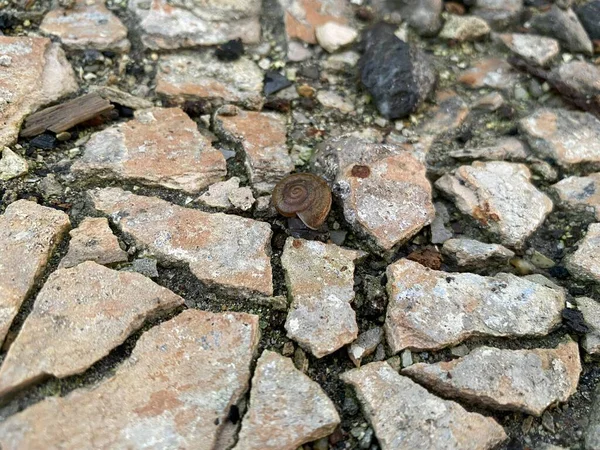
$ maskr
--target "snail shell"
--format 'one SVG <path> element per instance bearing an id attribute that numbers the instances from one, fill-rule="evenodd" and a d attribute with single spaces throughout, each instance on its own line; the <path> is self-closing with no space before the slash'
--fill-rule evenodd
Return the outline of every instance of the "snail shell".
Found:
<path id="1" fill-rule="evenodd" d="M 275 187 L 272 194 L 273 205 L 280 214 L 286 217 L 292 217 L 297 216 L 309 228 L 315 230 L 324 223 L 330 210 L 332 201 L 331 191 L 325 180 L 315 175 L 308 173 L 300 173 L 286 176 Z"/>

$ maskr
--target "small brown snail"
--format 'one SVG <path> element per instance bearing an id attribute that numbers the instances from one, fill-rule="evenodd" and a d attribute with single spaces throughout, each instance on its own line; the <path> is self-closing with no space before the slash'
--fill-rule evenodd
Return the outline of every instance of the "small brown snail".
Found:
<path id="1" fill-rule="evenodd" d="M 286 217 L 292 217 L 296 216 L 309 228 L 315 230 L 319 228 L 325 221 L 330 210 L 332 201 L 331 191 L 327 183 L 321 178 L 315 175 L 308 173 L 300 173 L 287 176 L 278 182 L 273 191 L 272 196 L 272 202 L 277 211 L 282 215 Z"/>

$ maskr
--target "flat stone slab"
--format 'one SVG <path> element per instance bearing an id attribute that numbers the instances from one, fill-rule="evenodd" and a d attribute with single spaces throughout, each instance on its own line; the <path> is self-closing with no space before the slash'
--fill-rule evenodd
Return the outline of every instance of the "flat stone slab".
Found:
<path id="1" fill-rule="evenodd" d="M 558 196 L 562 206 L 572 210 L 589 209 L 593 211 L 597 219 L 600 220 L 600 173 L 594 173 L 581 177 L 574 176 L 566 178 L 555 184 L 552 187 Z"/>
<path id="2" fill-rule="evenodd" d="M 475 240 L 463 238 L 451 239 L 445 241 L 442 248 L 442 254 L 448 258 L 463 270 L 478 270 L 504 266 L 508 264 L 509 260 L 515 256 L 515 253 L 503 246 L 498 244 L 491 244 L 485 243 Z"/>
<path id="3" fill-rule="evenodd" d="M 237 109 L 235 115 L 216 115 L 215 120 L 215 127 L 227 140 L 235 142 L 241 148 L 245 155 L 244 161 L 251 183 L 256 190 L 262 193 L 270 193 L 278 181 L 295 169 L 289 153 L 286 140 L 287 138 L 286 117 L 278 113 L 244 111 Z"/>
<path id="4" fill-rule="evenodd" d="M 591 99 L 595 96 L 600 95 L 600 68 L 594 64 L 583 61 L 574 60 L 562 64 L 552 70 L 551 76 L 563 83 L 570 88 Z"/>
<path id="5" fill-rule="evenodd" d="M 598 250 L 600 247 L 600 223 L 594 223 L 589 225 L 586 236 L 580 241 L 577 244 L 578 249 L 572 254 L 566 258 L 565 266 L 572 275 L 577 278 L 596 282 L 600 282 L 600 253 Z"/>
<path id="6" fill-rule="evenodd" d="M 198 131 L 196 123 L 180 108 L 153 108 L 136 112 L 134 120 L 115 125 L 93 134 L 85 145 L 83 156 L 74 163 L 71 170 L 77 175 L 87 177 L 94 176 L 102 179 L 134 182 L 150 186 L 157 186 L 192 193 L 197 193 L 209 185 L 222 179 L 227 173 L 225 159 L 221 152 L 213 148 L 209 140 Z"/>
<path id="7" fill-rule="evenodd" d="M 600 353 L 600 303 L 588 297 L 577 297 L 575 301 L 579 310 L 582 312 L 585 324 L 589 329 L 582 340 L 582 346 L 588 354 L 594 355 Z"/>
<path id="8" fill-rule="evenodd" d="M 407 151 L 395 145 L 371 143 L 354 137 L 344 136 L 327 141 L 319 146 L 313 161 L 313 169 L 334 186 L 333 193 L 342 202 L 345 220 L 360 234 L 366 236 L 377 249 L 387 251 L 407 241 L 433 220 L 435 213 L 431 195 L 431 186 L 427 178 L 425 165 Z"/>
<path id="9" fill-rule="evenodd" d="M 512 89 L 520 76 L 515 72 L 510 64 L 505 59 L 489 58 L 476 62 L 472 68 L 468 69 L 458 76 L 457 81 L 463 84 L 468 88 L 477 89 L 486 87 L 489 88 L 504 90 Z"/>
<path id="10" fill-rule="evenodd" d="M 178 48 L 220 44 L 238 38 L 248 44 L 260 42 L 261 31 L 260 20 L 261 4 L 260 0 L 216 0 L 187 2 L 183 0 L 153 0 L 149 2 L 145 0 L 133 0 L 128 3 L 128 8 L 137 16 L 143 44 L 151 49 L 174 49 Z"/>
<path id="11" fill-rule="evenodd" d="M 252 381 L 249 409 L 244 418 L 235 450 L 295 450 L 304 443 L 314 441 L 331 434 L 340 423 L 340 418 L 333 403 L 319 385 L 296 368 L 292 360 L 266 349 L 258 360 Z"/>
<path id="12" fill-rule="evenodd" d="M 540 108 L 531 115 L 523 119 L 519 123 L 521 131 L 526 138 L 532 150 L 542 158 L 550 159 L 564 168 L 569 169 L 579 165 L 583 165 L 600 168 L 600 120 L 588 113 L 577 111 L 570 111 L 563 109 Z"/>
<path id="13" fill-rule="evenodd" d="M 434 448 L 483 450 L 492 448 L 507 438 L 503 428 L 494 420 L 476 413 L 469 412 L 457 403 L 439 398 L 408 378 L 397 373 L 385 362 L 375 362 L 345 373 L 340 376 L 343 381 L 353 386 L 367 418 L 373 427 L 382 450 L 425 450 Z"/>
<path id="14" fill-rule="evenodd" d="M 22 121 L 26 116 L 42 106 L 74 92 L 78 89 L 74 73 L 62 50 L 58 44 L 52 44 L 49 39 L 37 37 L 16 37 L 0 36 L 0 57 L 3 61 L 0 77 L 0 91 L 2 95 L 0 99 L 0 147 L 13 144 L 17 139 Z"/>
<path id="15" fill-rule="evenodd" d="M 129 358 L 118 369 L 115 375 L 91 388 L 80 388 L 63 397 L 50 397 L 0 423 L 0 443 L 5 450 L 23 449 L 40 450 L 59 447 L 65 450 L 81 450 L 93 442 L 94 448 L 127 449 L 148 448 L 150 442 L 154 448 L 186 448 L 193 447 L 203 450 L 214 449 L 226 423 L 230 410 L 242 397 L 248 388 L 252 357 L 257 348 L 259 337 L 258 316 L 240 313 L 227 313 L 217 314 L 189 309 L 173 319 L 151 329 L 142 335 Z"/>
<path id="16" fill-rule="evenodd" d="M 287 238 L 281 260 L 286 276 L 286 283 L 292 302 L 285 325 L 288 337 L 296 341 L 315 356 L 320 358 L 335 351 L 356 339 L 358 332 L 355 313 L 350 304 L 354 298 L 354 261 L 364 256 L 363 252 L 346 249 L 333 244 L 326 244 L 316 241 Z"/>
<path id="17" fill-rule="evenodd" d="M 70 227 L 69 217 L 63 212 L 50 208 L 41 206 L 33 202 L 25 200 L 18 200 L 7 207 L 4 214 L 0 218 L 0 282 L 0 343 L 3 342 L 14 318 L 35 284 L 40 278 L 55 248 Z"/>
<path id="18" fill-rule="evenodd" d="M 525 165 L 498 161 L 496 162 L 475 162 L 469 166 L 461 166 L 452 174 L 446 174 L 436 182 L 435 186 L 451 198 L 462 213 L 470 215 L 484 228 L 496 235 L 504 245 L 519 248 L 523 246 L 526 240 L 544 221 L 553 208 L 553 204 L 549 197 L 537 189 L 531 182 L 531 172 Z"/>
<path id="19" fill-rule="evenodd" d="M 119 19 L 105 7 L 105 0 L 77 0 L 72 8 L 56 8 L 46 14 L 40 25 L 40 30 L 44 33 L 58 37 L 66 48 L 76 50 L 95 49 L 101 51 L 127 52 L 130 48 L 130 43 L 127 39 L 127 29 Z"/>
<path id="20" fill-rule="evenodd" d="M 269 296 L 273 295 L 272 274 L 270 259 L 270 242 L 272 233 L 270 224 L 236 216 L 219 213 L 213 214 L 178 206 L 154 197 L 139 196 L 117 188 L 106 188 L 88 192 L 95 208 L 107 215 L 116 226 L 161 263 L 176 265 L 189 264 L 190 271 L 202 282 L 235 294 L 263 294 Z"/>
<path id="21" fill-rule="evenodd" d="M 581 368 L 578 344 L 574 341 L 570 340 L 554 349 L 505 350 L 482 346 L 474 350 L 464 357 L 447 362 L 432 364 L 419 363 L 402 370 L 402 375 L 408 375 L 420 384 L 430 388 L 446 398 L 450 397 L 476 403 L 482 406 L 500 410 L 519 411 L 539 417 L 550 406 L 560 402 L 566 402 L 572 394 L 576 392 Z"/>
<path id="22" fill-rule="evenodd" d="M 38 295 L 33 307 L 16 339 L 10 347 L 7 355 L 0 369 L 0 397 L 50 376 L 62 378 L 84 372 L 93 364 L 109 354 L 111 350 L 124 342 L 127 337 L 141 327 L 145 321 L 183 305 L 184 299 L 137 273 L 115 271 L 90 261 L 69 269 L 60 269 L 52 273 Z"/>
<path id="23" fill-rule="evenodd" d="M 389 302 L 384 326 L 388 343 L 394 354 L 406 348 L 413 350 L 435 350 L 457 344 L 473 336 L 517 337 L 522 336 L 544 336 L 561 323 L 561 312 L 565 305 L 565 293 L 561 290 L 556 290 L 507 273 L 501 273 L 491 278 L 469 273 L 453 273 L 431 270 L 413 261 L 402 259 L 387 268 Z"/>
<path id="24" fill-rule="evenodd" d="M 263 101 L 262 92 L 264 75 L 260 68 L 252 61 L 244 56 L 235 61 L 226 62 L 218 60 L 212 53 L 204 52 L 182 52 L 182 53 L 160 56 L 156 77 L 156 93 L 167 98 L 172 103 L 181 104 L 187 101 L 206 101 L 232 103 L 240 104 L 250 109 L 261 109 Z"/>
<path id="25" fill-rule="evenodd" d="M 69 232 L 71 238 L 69 242 L 69 248 L 68 252 L 59 264 L 59 268 L 69 268 L 77 265 L 85 261 L 93 261 L 102 265 L 108 265 L 128 261 L 128 253 L 121 249 L 117 238 L 112 232 L 106 218 L 85 218 L 77 228 Z"/>
<path id="26" fill-rule="evenodd" d="M 560 46 L 557 40 L 547 37 L 528 34 L 515 33 L 498 34 L 499 39 L 514 53 L 531 63 L 540 66 L 544 66 L 550 63 L 560 52 Z"/>

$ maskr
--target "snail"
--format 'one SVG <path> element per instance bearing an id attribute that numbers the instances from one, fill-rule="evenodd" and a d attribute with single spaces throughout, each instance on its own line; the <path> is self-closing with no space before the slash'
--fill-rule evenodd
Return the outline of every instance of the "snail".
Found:
<path id="1" fill-rule="evenodd" d="M 296 216 L 309 228 L 313 230 L 317 229 L 323 224 L 329 213 L 332 202 L 331 190 L 325 180 L 315 175 L 308 173 L 299 173 L 286 176 L 278 182 L 273 191 L 272 196 L 272 203 L 276 210 L 282 215 L 286 217 L 292 217 Z"/>

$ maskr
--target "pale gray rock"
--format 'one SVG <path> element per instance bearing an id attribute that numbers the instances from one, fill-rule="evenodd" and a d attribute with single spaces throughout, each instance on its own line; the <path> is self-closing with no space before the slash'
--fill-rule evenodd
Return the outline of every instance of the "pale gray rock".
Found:
<path id="1" fill-rule="evenodd" d="M 460 42 L 477 40 L 489 34 L 491 30 L 487 22 L 479 17 L 473 16 L 467 16 L 449 15 L 446 20 L 442 29 L 439 34 L 439 37 L 443 39 L 459 41 Z"/>
<path id="2" fill-rule="evenodd" d="M 593 212 L 597 220 L 600 220 L 600 173 L 593 173 L 582 177 L 572 176 L 564 179 L 552 186 L 557 195 L 562 206 L 575 211 L 585 210 L 589 210 Z"/>
<path id="3" fill-rule="evenodd" d="M 532 28 L 540 34 L 552 37 L 560 41 L 564 49 L 577 53 L 583 53 L 591 55 L 593 52 L 593 45 L 585 30 L 572 9 L 563 10 L 554 4 L 549 11 L 538 15 L 534 16 L 530 22 Z"/>
<path id="4" fill-rule="evenodd" d="M 316 30 L 316 38 L 320 46 L 328 52 L 333 53 L 355 41 L 358 36 L 358 32 L 352 27 L 331 21 L 317 27 Z"/>
<path id="5" fill-rule="evenodd" d="M 7 181 L 25 174 L 28 172 L 29 168 L 27 161 L 7 147 L 5 147 L 1 150 L 0 169 L 0 180 Z"/>
<path id="6" fill-rule="evenodd" d="M 450 239 L 444 242 L 442 249 L 442 254 L 450 259 L 463 270 L 486 270 L 506 266 L 511 258 L 515 256 L 515 253 L 503 246 L 498 244 L 490 244 L 470 239 L 461 238 L 457 239 Z"/>
<path id="7" fill-rule="evenodd" d="M 453 150 L 448 153 L 450 157 L 460 160 L 480 160 L 493 161 L 497 160 L 502 161 L 524 161 L 530 156 L 528 151 L 520 140 L 512 137 L 508 137 L 499 139 L 488 146 L 478 147 L 469 147 L 457 150 Z"/>
<path id="8" fill-rule="evenodd" d="M 585 450 L 596 450 L 600 449 L 600 385 L 597 385 L 594 391 L 591 409 L 589 415 L 589 421 L 584 436 Z"/>
<path id="9" fill-rule="evenodd" d="M 360 367 L 362 358 L 368 356 L 374 352 L 383 339 L 384 332 L 381 327 L 374 327 L 360 334 L 356 340 L 348 347 L 348 353 L 350 358 L 357 367 Z"/>
<path id="10" fill-rule="evenodd" d="M 232 205 L 229 199 L 229 194 L 239 188 L 240 179 L 237 177 L 232 177 L 227 180 L 215 183 L 209 186 L 207 192 L 204 193 L 196 200 L 200 203 L 207 206 L 223 209 L 228 209 L 232 207 Z"/>
<path id="11" fill-rule="evenodd" d="M 497 36 L 512 52 L 533 64 L 541 66 L 545 66 L 551 62 L 560 52 L 560 47 L 558 41 L 552 38 L 535 35 L 516 33 L 510 34 L 501 34 Z"/>
<path id="12" fill-rule="evenodd" d="M 444 204 L 440 202 L 436 202 L 434 205 L 436 214 L 430 226 L 431 236 L 431 242 L 434 244 L 443 244 L 447 240 L 453 237 L 453 230 L 445 226 L 448 223 L 450 218 L 449 212 Z"/>
<path id="13" fill-rule="evenodd" d="M 551 76 L 563 83 L 570 88 L 592 99 L 596 96 L 600 95 L 600 68 L 594 64 L 584 61 L 574 60 L 569 62 L 564 63 L 557 67 L 551 72 Z"/>
<path id="14" fill-rule="evenodd" d="M 494 28 L 503 28 L 513 23 L 518 22 L 523 11 L 523 0 L 476 0 L 474 7 L 471 11 L 474 14 L 484 19 Z"/>
<path id="15" fill-rule="evenodd" d="M 577 243 L 577 250 L 566 258 L 565 266 L 572 275 L 577 278 L 596 282 L 600 282 L 600 253 L 598 250 L 600 247 L 600 223 L 594 223 L 589 225 L 587 233 L 583 239 Z"/>
<path id="16" fill-rule="evenodd" d="M 255 201 L 252 191 L 249 187 L 241 187 L 243 188 L 238 188 L 228 193 L 228 198 L 233 208 L 243 211 L 247 211 L 251 209 Z"/>
<path id="17" fill-rule="evenodd" d="M 585 323 L 588 326 L 589 330 L 583 338 L 582 345 L 586 352 L 592 355 L 600 353 L 600 304 L 596 301 L 588 297 L 579 297 L 575 299 L 578 309 L 582 312 Z"/>
<path id="18" fill-rule="evenodd" d="M 498 89 L 506 91 L 512 90 L 520 78 L 519 75 L 505 59 L 495 58 L 486 58 L 477 62 L 470 68 L 465 71 L 456 79 L 461 83 L 472 89 L 477 89 L 485 87 L 494 89 Z"/>
<path id="19" fill-rule="evenodd" d="M 404 20 L 421 36 L 435 36 L 438 32 L 442 25 L 442 21 L 441 14 L 443 10 L 443 4 L 442 0 L 396 0 L 392 2 L 385 0 L 373 0 L 372 4 L 375 9 L 383 15 L 389 15 L 398 14 Z"/>

